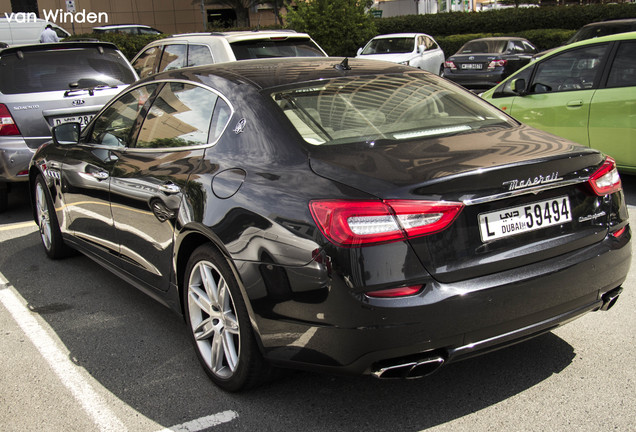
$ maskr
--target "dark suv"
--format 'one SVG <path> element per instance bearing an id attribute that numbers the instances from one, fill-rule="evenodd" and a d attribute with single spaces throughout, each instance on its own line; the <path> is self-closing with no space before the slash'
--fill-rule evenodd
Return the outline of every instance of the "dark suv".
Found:
<path id="1" fill-rule="evenodd" d="M 51 139 L 51 127 L 65 122 L 78 122 L 85 125 L 103 105 L 124 88 L 137 79 L 137 75 L 123 54 L 112 43 L 94 42 L 65 42 L 61 43 L 16 46 L 0 50 L 0 211 L 6 210 L 8 190 L 11 182 L 28 181 L 28 165 L 35 150 L 43 143 Z"/>

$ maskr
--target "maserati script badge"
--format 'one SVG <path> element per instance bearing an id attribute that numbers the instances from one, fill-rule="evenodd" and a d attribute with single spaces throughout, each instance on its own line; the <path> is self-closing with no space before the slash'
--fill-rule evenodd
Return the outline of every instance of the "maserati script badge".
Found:
<path id="1" fill-rule="evenodd" d="M 522 179 L 523 180 L 516 179 L 503 182 L 503 185 L 508 187 L 510 191 L 527 188 L 544 184 L 556 182 L 563 180 L 563 178 L 559 177 L 558 172 L 554 172 L 547 176 L 540 175 L 534 178 Z"/>

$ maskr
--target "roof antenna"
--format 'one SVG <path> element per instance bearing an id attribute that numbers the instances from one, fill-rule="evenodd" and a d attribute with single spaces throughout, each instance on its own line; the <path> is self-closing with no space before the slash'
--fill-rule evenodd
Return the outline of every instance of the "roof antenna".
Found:
<path id="1" fill-rule="evenodd" d="M 351 68 L 349 65 L 348 59 L 346 56 L 343 61 L 341 63 L 334 65 L 334 68 L 339 70 L 344 71 L 351 70 Z"/>

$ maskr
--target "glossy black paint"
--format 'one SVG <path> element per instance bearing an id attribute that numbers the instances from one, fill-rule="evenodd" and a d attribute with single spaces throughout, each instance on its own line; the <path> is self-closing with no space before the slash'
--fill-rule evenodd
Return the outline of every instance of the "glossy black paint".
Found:
<path id="1" fill-rule="evenodd" d="M 622 192 L 597 198 L 585 183 L 466 206 L 453 225 L 439 233 L 402 242 L 357 248 L 333 246 L 319 231 L 307 206 L 311 199 L 418 199 L 468 202 L 506 192 L 505 182 L 556 172 L 564 181 L 587 177 L 605 161 L 602 154 L 511 121 L 510 128 L 393 144 L 363 143 L 344 146 L 309 146 L 267 97 L 272 88 L 354 74 L 406 74 L 414 70 L 394 64 L 351 60 L 352 71 L 334 69 L 338 59 L 251 61 L 194 68 L 156 75 L 137 84 L 181 80 L 207 85 L 229 99 L 234 111 L 226 130 L 215 145 L 182 149 L 109 149 L 83 141 L 70 145 L 45 145 L 36 153 L 31 166 L 31 179 L 41 172 L 48 182 L 65 241 L 180 313 L 184 271 L 190 254 L 199 245 L 210 242 L 227 258 L 241 289 L 264 358 L 278 365 L 366 373 L 378 363 L 414 354 L 436 352 L 451 361 L 499 347 L 551 329 L 601 305 L 600 295 L 622 284 L 631 263 L 630 229 L 616 239 L 610 233 L 627 226 L 628 216 Z M 568 194 L 579 217 L 602 209 L 607 216 L 549 228 L 486 244 L 479 241 L 477 214 Z M 421 284 L 419 295 L 394 299 L 378 299 L 365 295 L 368 291 Z M 108 173 L 107 185 L 100 177 L 100 170 Z M 171 193 L 161 188 L 172 184 Z"/>

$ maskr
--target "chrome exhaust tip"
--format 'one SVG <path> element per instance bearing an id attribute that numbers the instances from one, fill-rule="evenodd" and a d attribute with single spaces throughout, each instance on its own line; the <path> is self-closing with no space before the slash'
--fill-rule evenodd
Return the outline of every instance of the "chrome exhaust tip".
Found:
<path id="1" fill-rule="evenodd" d="M 372 375 L 380 379 L 414 379 L 424 377 L 431 374 L 444 364 L 445 360 L 442 356 L 434 356 L 418 360 L 401 362 L 397 359 L 395 364 L 380 367 L 372 372 Z"/>
<path id="2" fill-rule="evenodd" d="M 623 289 L 622 287 L 618 287 L 609 291 L 602 295 L 601 299 L 602 299 L 603 303 L 599 310 L 606 311 L 613 307 L 617 301 L 620 294 L 622 293 Z"/>

